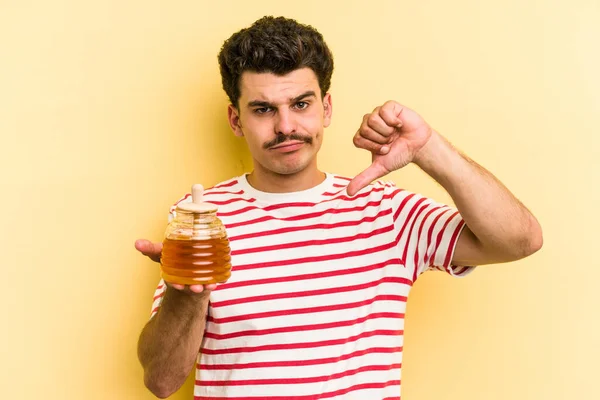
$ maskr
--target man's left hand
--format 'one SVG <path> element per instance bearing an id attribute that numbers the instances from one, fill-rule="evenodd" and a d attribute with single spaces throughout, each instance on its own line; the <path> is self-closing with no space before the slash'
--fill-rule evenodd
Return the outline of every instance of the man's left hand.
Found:
<path id="1" fill-rule="evenodd" d="M 415 161 L 419 152 L 429 140 L 432 134 L 432 128 L 414 111 L 394 101 L 388 101 L 384 105 L 375 108 L 373 112 L 364 116 L 362 124 L 353 139 L 354 145 L 359 148 L 366 149 L 372 153 L 372 163 L 369 167 L 354 178 L 348 185 L 347 190 L 348 195 L 352 196 L 373 181 L 382 177 Z"/>

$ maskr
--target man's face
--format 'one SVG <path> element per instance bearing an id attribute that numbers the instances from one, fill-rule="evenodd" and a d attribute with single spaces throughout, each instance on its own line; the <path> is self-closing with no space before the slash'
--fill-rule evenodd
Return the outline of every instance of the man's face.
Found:
<path id="1" fill-rule="evenodd" d="M 238 110 L 230 104 L 229 111 L 229 122 L 236 135 L 245 137 L 255 162 L 255 168 L 261 168 L 269 172 L 284 175 L 292 174 L 302 171 L 308 167 L 316 167 L 316 156 L 322 144 L 324 128 L 330 124 L 331 112 L 331 99 L 329 93 L 321 100 L 319 83 L 314 72 L 308 68 L 302 68 L 283 76 L 267 73 L 243 72 L 240 82 L 241 93 Z"/>

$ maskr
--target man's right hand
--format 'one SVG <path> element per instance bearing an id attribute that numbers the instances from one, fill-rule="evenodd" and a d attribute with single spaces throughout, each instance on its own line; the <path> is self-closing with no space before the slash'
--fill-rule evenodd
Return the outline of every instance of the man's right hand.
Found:
<path id="1" fill-rule="evenodd" d="M 152 243 L 151 241 L 144 239 L 138 239 L 135 243 L 135 247 L 139 252 L 148 257 L 155 262 L 160 263 L 162 248 L 162 243 Z M 216 288 L 217 284 L 201 285 L 184 285 L 165 282 L 169 287 L 186 292 L 197 293 L 201 293 L 205 290 L 207 295 L 212 290 Z"/>
<path id="2" fill-rule="evenodd" d="M 144 239 L 138 239 L 135 243 L 135 248 L 144 255 L 148 257 L 155 262 L 160 263 L 160 260 L 162 248 L 162 243 L 152 243 L 151 241 Z"/>

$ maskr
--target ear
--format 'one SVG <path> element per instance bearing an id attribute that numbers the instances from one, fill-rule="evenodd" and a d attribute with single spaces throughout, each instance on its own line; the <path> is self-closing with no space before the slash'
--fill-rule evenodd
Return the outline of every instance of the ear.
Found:
<path id="1" fill-rule="evenodd" d="M 332 94 L 328 93 L 323 98 L 324 116 L 323 127 L 328 127 L 329 126 L 331 122 L 332 112 L 332 104 L 331 95 Z"/>
<path id="2" fill-rule="evenodd" d="M 243 132 L 241 128 L 241 123 L 239 115 L 239 112 L 231 103 L 228 107 L 228 120 L 231 128 L 235 136 L 239 137 L 243 137 L 244 136 Z"/>

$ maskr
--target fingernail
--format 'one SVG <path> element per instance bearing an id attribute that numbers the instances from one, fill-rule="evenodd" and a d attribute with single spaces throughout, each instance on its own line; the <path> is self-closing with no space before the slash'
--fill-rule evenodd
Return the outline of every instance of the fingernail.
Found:
<path id="1" fill-rule="evenodd" d="M 383 146 L 382 148 L 381 146 L 380 153 L 385 154 L 389 151 L 389 147 L 387 146 Z"/>

